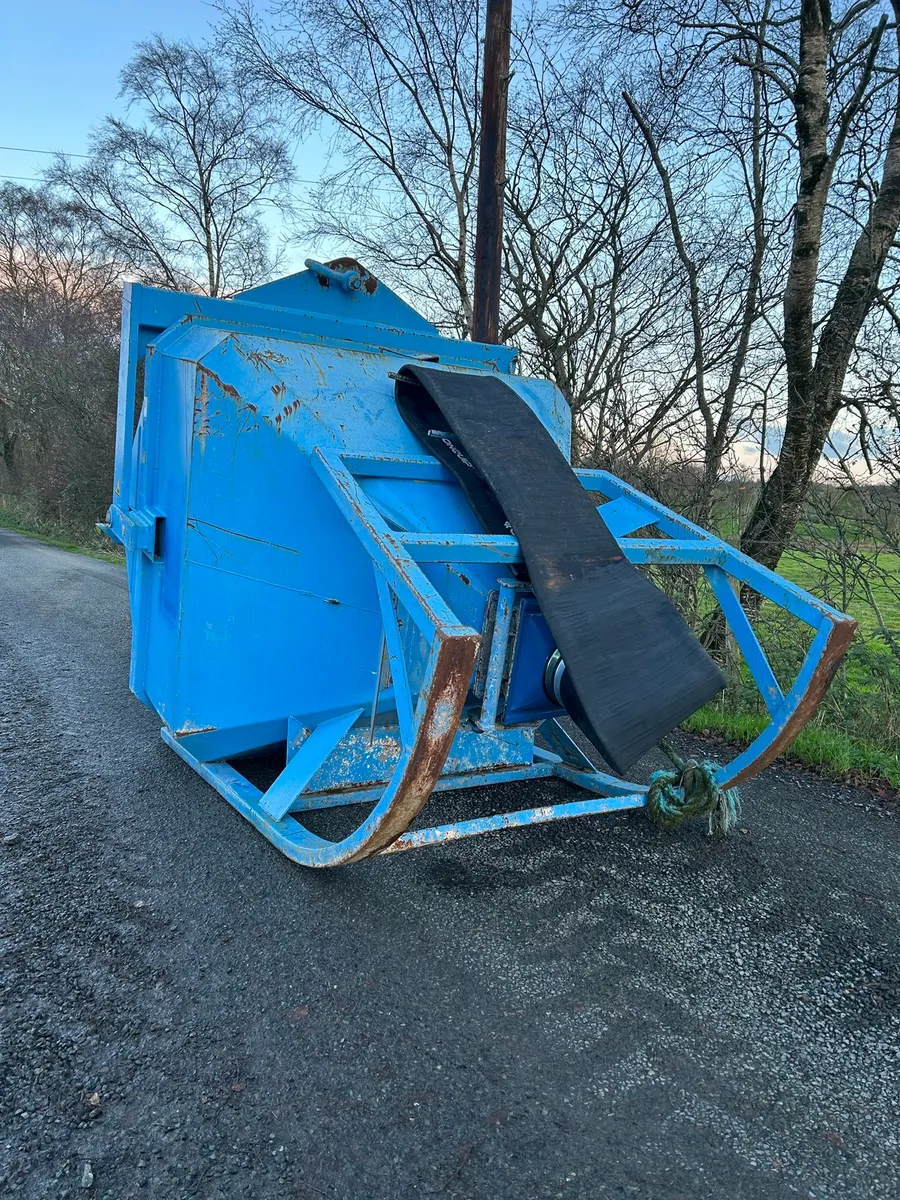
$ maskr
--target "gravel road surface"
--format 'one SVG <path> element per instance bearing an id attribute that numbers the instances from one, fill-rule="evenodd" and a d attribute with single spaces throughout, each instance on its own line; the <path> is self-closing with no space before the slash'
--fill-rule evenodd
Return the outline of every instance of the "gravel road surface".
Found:
<path id="1" fill-rule="evenodd" d="M 124 570 L 0 531 L 0 1196 L 326 1200 L 422 1197 L 534 1200 L 549 1198 L 893 1200 L 900 1194 L 900 970 L 898 964 L 900 822 L 868 793 L 777 766 L 747 789 L 743 832 L 723 843 L 706 838 L 701 827 L 661 833 L 638 812 L 490 836 L 320 874 L 292 866 L 158 740 L 158 721 L 127 692 L 129 625 Z M 557 783 L 503 789 L 507 806 L 529 806 L 570 791 Z M 484 810 L 484 793 L 461 793 L 439 799 L 440 816 Z"/>

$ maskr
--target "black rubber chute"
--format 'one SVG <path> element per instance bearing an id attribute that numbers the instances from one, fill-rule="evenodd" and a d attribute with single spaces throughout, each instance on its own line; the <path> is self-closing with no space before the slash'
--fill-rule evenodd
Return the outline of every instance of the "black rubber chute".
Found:
<path id="1" fill-rule="evenodd" d="M 397 376 L 396 397 L 403 418 L 433 456 L 454 472 L 486 533 L 514 533 L 519 543 L 534 593 L 566 665 L 567 709 L 581 729 L 616 772 L 625 773 L 643 754 L 726 686 L 722 675 L 665 594 L 628 562 L 599 514 L 591 494 L 585 490 L 547 429 L 524 401 L 501 378 L 408 365 Z"/>

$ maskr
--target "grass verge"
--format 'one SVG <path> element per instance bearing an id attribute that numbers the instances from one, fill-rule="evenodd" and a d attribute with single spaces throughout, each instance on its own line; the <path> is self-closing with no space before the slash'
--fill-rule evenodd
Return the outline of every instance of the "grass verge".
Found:
<path id="1" fill-rule="evenodd" d="M 106 561 L 124 565 L 125 559 L 123 550 L 93 527 L 85 529 L 52 524 L 28 518 L 27 514 L 0 505 L 0 527 L 31 537 L 58 548 Z"/>
<path id="2" fill-rule="evenodd" d="M 855 783 L 882 785 L 886 783 L 893 789 L 900 790 L 900 751 L 894 752 L 873 746 L 842 731 L 810 725 L 806 727 L 783 754 L 784 758 L 806 764 L 834 778 L 847 779 Z M 682 725 L 685 730 L 698 734 L 713 733 L 730 743 L 748 745 L 768 724 L 768 719 L 760 714 L 723 710 L 712 703 L 699 710 Z"/>

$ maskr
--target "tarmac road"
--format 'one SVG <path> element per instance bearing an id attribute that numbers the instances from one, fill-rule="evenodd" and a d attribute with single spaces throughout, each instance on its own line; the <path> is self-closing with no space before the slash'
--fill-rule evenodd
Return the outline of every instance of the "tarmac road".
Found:
<path id="1" fill-rule="evenodd" d="M 796 1197 L 873 1200 L 900 1195 L 900 970 L 898 966 L 899 820 L 868 794 L 777 766 L 746 790 L 745 833 L 717 843 L 697 828 L 661 833 L 638 812 L 485 837 L 320 874 L 292 866 L 158 740 L 158 721 L 128 693 L 128 617 L 124 570 L 0 531 L 0 1196 L 288 1199 L 295 1200 L 614 1198 L 682 1200 Z M 507 806 L 539 804 L 559 783 L 505 789 Z M 442 813 L 471 811 L 485 796 L 463 792 L 440 800 Z"/>

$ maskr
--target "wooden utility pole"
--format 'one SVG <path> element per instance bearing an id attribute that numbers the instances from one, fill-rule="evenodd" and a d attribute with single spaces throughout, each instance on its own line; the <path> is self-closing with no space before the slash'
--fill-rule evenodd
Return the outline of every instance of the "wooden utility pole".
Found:
<path id="1" fill-rule="evenodd" d="M 512 0 L 486 0 L 477 220 L 476 231 L 473 319 L 471 335 L 473 340 L 494 343 L 498 341 L 502 258 L 503 203 L 506 167 L 506 139 L 512 4 Z"/>

